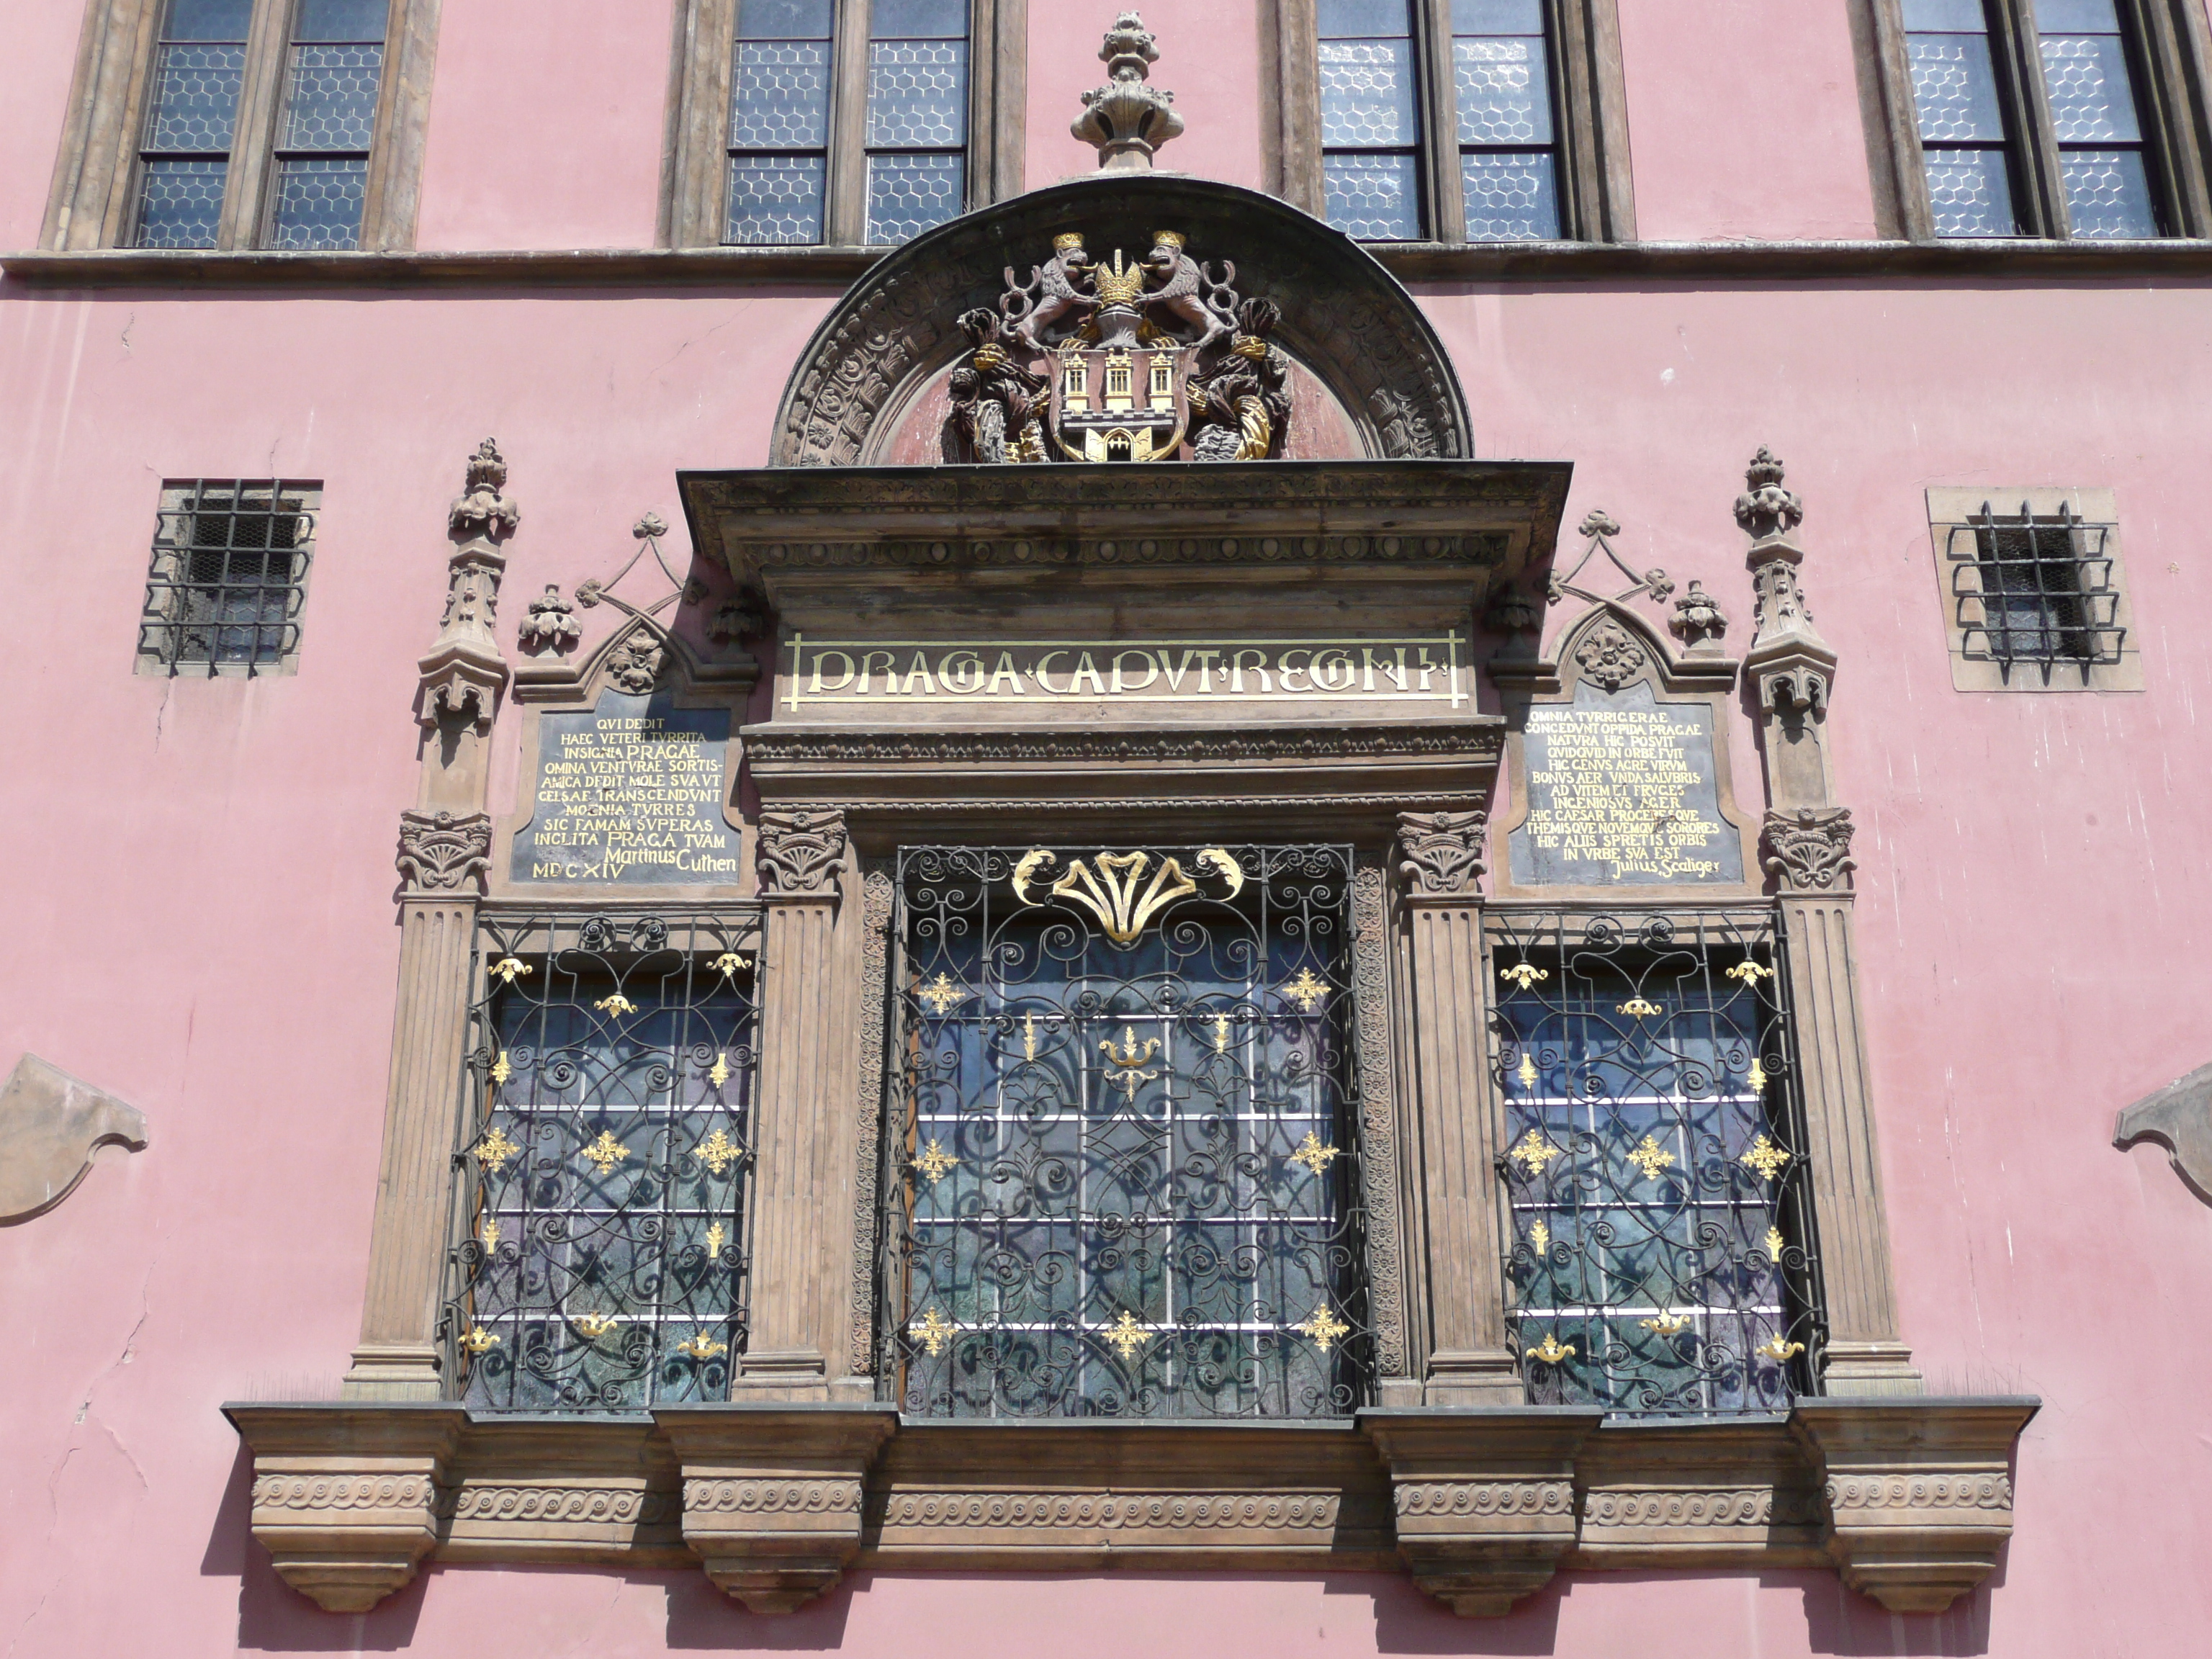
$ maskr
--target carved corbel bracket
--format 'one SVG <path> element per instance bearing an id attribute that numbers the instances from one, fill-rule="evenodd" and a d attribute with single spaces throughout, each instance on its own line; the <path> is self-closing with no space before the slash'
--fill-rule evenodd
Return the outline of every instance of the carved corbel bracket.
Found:
<path id="1" fill-rule="evenodd" d="M 396 865 L 404 879 L 402 897 L 458 892 L 480 884 L 490 861 L 492 827 L 489 814 L 457 815 L 447 811 L 424 813 L 403 811 Z"/>
<path id="2" fill-rule="evenodd" d="M 2012 1528 L 2011 1452 L 2020 1433 L 2040 1404 L 2035 1398 L 1942 1399 L 1904 1400 L 1832 1398 L 1800 1401 L 1790 1425 L 1823 1484 L 1832 1524 L 1827 1547 L 1845 1582 L 1894 1613 L 1937 1613 L 1980 1585 L 1995 1569 L 1996 1555 Z"/>
<path id="3" fill-rule="evenodd" d="M 1478 884 L 1486 867 L 1482 856 L 1487 819 L 1486 812 L 1474 811 L 1404 812 L 1398 815 L 1401 860 L 1398 868 L 1409 899 L 1468 899 L 1479 896 Z"/>
<path id="4" fill-rule="evenodd" d="M 0 1088 L 0 1140 L 8 1152 L 0 1161 L 0 1227 L 29 1220 L 53 1208 L 71 1193 L 90 1169 L 94 1153 L 103 1146 L 119 1145 L 131 1152 L 143 1151 L 147 1144 L 145 1119 L 137 1108 L 26 1051 Z"/>
<path id="5" fill-rule="evenodd" d="M 757 853 L 760 896 L 765 900 L 836 897 L 839 890 L 838 876 L 849 838 L 843 813 L 834 808 L 764 809 L 759 817 Z"/>
<path id="6" fill-rule="evenodd" d="M 2202 1066 L 2121 1111 L 2116 1121 L 2114 1146 L 2124 1152 L 2146 1139 L 2166 1148 L 2173 1171 L 2197 1198 L 2212 1204 L 2212 1064 Z"/>
<path id="7" fill-rule="evenodd" d="M 1769 811 L 1764 823 L 1764 838 L 1770 853 L 1764 861 L 1765 870 L 1777 877 L 1783 893 L 1834 893 L 1851 890 L 1850 872 L 1856 866 L 1849 852 L 1855 829 L 1848 808 L 1800 808 L 1794 811 Z"/>
<path id="8" fill-rule="evenodd" d="M 1360 1420 L 1389 1468 L 1399 1548 L 1419 1587 L 1467 1617 L 1498 1617 L 1550 1581 L 1578 1534 L 1574 1471 L 1577 1449 L 1604 1415 L 1595 1409 L 1531 1407 L 1489 1409 L 1384 1409 L 1361 1413 Z"/>
<path id="9" fill-rule="evenodd" d="M 787 1613 L 835 1586 L 861 1547 L 866 1473 L 882 1446 L 897 1429 L 897 1412 L 890 1406 L 781 1405 L 671 1407 L 653 1413 L 682 1467 L 684 1537 L 716 1585 L 757 1613 Z"/>
<path id="10" fill-rule="evenodd" d="M 228 1404 L 223 1410 L 255 1455 L 250 1525 L 285 1582 L 328 1612 L 364 1612 L 410 1582 L 438 1541 L 440 1485 L 465 1423 L 465 1411 L 457 1404 L 402 1405 L 383 1402 L 365 1409 L 337 1405 Z"/>

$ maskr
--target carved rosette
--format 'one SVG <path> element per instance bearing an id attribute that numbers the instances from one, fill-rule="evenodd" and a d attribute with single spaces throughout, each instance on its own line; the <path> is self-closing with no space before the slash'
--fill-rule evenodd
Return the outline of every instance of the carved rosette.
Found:
<path id="1" fill-rule="evenodd" d="M 853 1260 L 851 1267 L 849 1364 L 853 1376 L 873 1375 L 877 1218 L 889 931 L 893 909 L 894 884 L 885 870 L 868 869 L 863 881 L 862 977 L 860 1014 Z"/>
<path id="2" fill-rule="evenodd" d="M 1411 897 L 1474 897 L 1485 867 L 1482 854 L 1487 815 L 1480 811 L 1400 814 L 1398 819 L 1401 860 L 1398 867 Z"/>
<path id="3" fill-rule="evenodd" d="M 1619 623 L 1607 619 L 1583 634 L 1572 655 L 1584 677 L 1611 692 L 1643 674 L 1650 661 L 1648 653 Z"/>
<path id="4" fill-rule="evenodd" d="M 396 865 L 404 879 L 403 897 L 453 893 L 471 887 L 480 892 L 482 879 L 490 866 L 491 817 L 484 814 L 457 815 L 445 811 L 429 814 L 405 811 L 402 813 Z"/>
<path id="5" fill-rule="evenodd" d="M 792 810 L 768 809 L 760 815 L 757 859 L 761 896 L 764 899 L 834 897 L 838 892 L 838 872 L 848 840 L 843 813 L 834 809 L 806 808 Z"/>
<path id="6" fill-rule="evenodd" d="M 1792 812 L 1768 812 L 1763 831 L 1769 854 L 1763 862 L 1766 872 L 1777 877 L 1784 893 L 1833 893 L 1850 890 L 1850 872 L 1856 866 L 1849 854 L 1854 828 L 1848 808 L 1801 808 Z"/>

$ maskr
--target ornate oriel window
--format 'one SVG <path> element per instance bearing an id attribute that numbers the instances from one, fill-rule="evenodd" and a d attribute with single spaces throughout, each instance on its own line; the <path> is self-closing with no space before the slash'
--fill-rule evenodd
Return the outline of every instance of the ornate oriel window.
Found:
<path id="1" fill-rule="evenodd" d="M 1871 0 L 1878 52 L 1889 82 L 1890 134 L 1904 232 L 1933 237 L 2038 236 L 2107 239 L 2203 234 L 2207 207 L 2190 77 L 2197 73 L 2186 18 L 2146 0 Z"/>
<path id="2" fill-rule="evenodd" d="M 1348 1109 L 1354 1032 L 1346 969 L 1352 856 L 1346 847 L 1238 847 L 1122 849 L 907 848 L 899 858 L 900 1017 L 884 1260 L 883 1376 L 903 1411 L 933 1417 L 1331 1417 L 1366 1403 L 1370 1372 L 1357 1117 Z"/>
<path id="3" fill-rule="evenodd" d="M 263 247 L 306 251 L 406 247 L 413 240 L 413 189 L 428 106 L 428 56 L 433 43 L 420 0 L 88 0 L 93 48 L 83 54 L 43 240 L 51 247 L 128 246 L 207 250 Z"/>
<path id="4" fill-rule="evenodd" d="M 1615 11 L 1611 0 L 1285 0 L 1263 10 L 1281 64 L 1273 145 L 1280 193 L 1357 238 L 1383 241 L 1480 242 L 1557 239 L 1620 240 L 1633 235 Z"/>
<path id="5" fill-rule="evenodd" d="M 283 672 L 296 664 L 303 602 L 322 490 L 319 483 L 283 479 L 202 479 L 164 485 L 139 635 L 137 671 L 147 673 Z"/>
<path id="6" fill-rule="evenodd" d="M 1503 1173 L 1510 1202 L 1509 1326 L 1535 1403 L 1590 1403 L 1627 1414 L 1690 1415 L 1784 1410 L 1820 1369 L 1820 1304 L 1778 939 L 1770 916 L 1688 917 L 1511 913 L 1492 916 L 1497 1081 L 1506 1116 Z"/>
<path id="7" fill-rule="evenodd" d="M 678 146 L 672 159 L 667 237 L 678 246 L 891 246 L 1018 186 L 1019 76 L 998 74 L 1000 62 L 1013 63 L 1024 34 L 1025 0 L 691 0 L 682 19 L 690 48 L 683 78 Z"/>
<path id="8" fill-rule="evenodd" d="M 750 942 L 742 951 L 735 927 L 708 915 L 486 918 L 479 942 L 481 1000 L 472 1011 L 456 1249 L 446 1333 L 459 1396 L 474 1407 L 503 1410 L 635 1411 L 659 1402 L 723 1400 L 746 1334 L 744 1202 L 755 1046 Z"/>

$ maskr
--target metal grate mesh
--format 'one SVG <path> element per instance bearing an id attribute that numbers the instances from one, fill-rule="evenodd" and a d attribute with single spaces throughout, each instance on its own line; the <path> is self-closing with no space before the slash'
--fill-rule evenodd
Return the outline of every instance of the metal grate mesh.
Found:
<path id="1" fill-rule="evenodd" d="M 2007 681 L 2021 665 L 2032 666 L 2047 684 L 2055 671 L 2070 666 L 2087 679 L 2090 666 L 2118 662 L 2126 631 L 2118 622 L 2118 593 L 2112 582 L 2114 560 L 2107 550 L 2114 526 L 2083 521 L 2063 502 L 2055 514 L 2037 516 L 2024 501 L 2016 515 L 1997 515 L 1987 501 L 1972 522 L 1948 526 L 1945 544 L 1954 619 L 1966 658 L 1997 662 Z"/>
<path id="2" fill-rule="evenodd" d="M 204 480 L 167 488 L 158 520 L 139 641 L 142 665 L 173 673 L 186 666 L 241 665 L 250 672 L 286 662 L 298 649 L 300 614 L 319 499 L 319 485 L 285 480 Z"/>
<path id="3" fill-rule="evenodd" d="M 1724 919 L 1552 915 L 1493 916 L 1495 1074 L 1505 1112 L 1506 1149 L 1498 1164 L 1510 1201 L 1509 1327 L 1534 1402 L 1593 1404 L 1631 1414 L 1698 1416 L 1782 1410 L 1818 1371 L 1822 1325 L 1792 1054 L 1781 988 L 1786 981 L 1771 915 Z"/>

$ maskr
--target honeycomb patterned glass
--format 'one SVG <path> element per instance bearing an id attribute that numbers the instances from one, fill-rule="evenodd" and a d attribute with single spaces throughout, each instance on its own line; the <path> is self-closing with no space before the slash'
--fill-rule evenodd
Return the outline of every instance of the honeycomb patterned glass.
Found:
<path id="1" fill-rule="evenodd" d="M 2062 153 L 2062 171 L 2072 233 L 2077 238 L 2157 238 L 2161 234 L 2152 207 L 2150 186 L 2143 156 L 2139 149 L 2065 149 Z"/>
<path id="2" fill-rule="evenodd" d="M 279 159 L 268 245 L 275 248 L 295 250 L 343 250 L 358 247 L 368 167 L 366 159 L 306 156 Z"/>
<path id="3" fill-rule="evenodd" d="M 965 145 L 968 93 L 968 44 L 965 40 L 926 40 L 871 42 L 866 143 L 872 149 L 941 149 Z"/>
<path id="4" fill-rule="evenodd" d="M 1519 152 L 1486 151 L 1463 154 L 1462 160 L 1467 237 L 1470 241 L 1557 239 L 1560 234 L 1554 157 L 1550 151 Z"/>
<path id="5" fill-rule="evenodd" d="M 730 143 L 731 147 L 782 149 L 817 149 L 826 144 L 830 76 L 830 44 L 826 41 L 739 41 L 733 64 Z"/>
<path id="6" fill-rule="evenodd" d="M 383 54 L 380 43 L 301 46 L 295 47 L 287 81 L 283 148 L 293 150 L 367 152 L 373 139 Z"/>
<path id="7" fill-rule="evenodd" d="M 1942 237 L 2008 236 L 2017 234 L 2004 154 L 1996 149 L 1929 150 L 1925 166 L 1936 235 Z"/>
<path id="8" fill-rule="evenodd" d="M 1352 238 L 1369 240 L 1416 240 L 1419 234 L 1416 166 L 1413 155 L 1327 155 L 1324 164 L 1326 216 L 1328 223 Z"/>
<path id="9" fill-rule="evenodd" d="M 1323 145 L 1328 149 L 1386 148 L 1415 143 L 1412 42 L 1407 40 L 1322 40 L 1318 45 Z"/>
<path id="10" fill-rule="evenodd" d="M 149 151 L 226 154 L 229 151 L 246 58 L 244 44 L 194 42 L 164 45 L 159 48 L 146 145 Z"/>
<path id="11" fill-rule="evenodd" d="M 2061 145 L 2080 143 L 2135 142 L 2141 137 L 2122 40 L 2116 35 L 2082 38 L 2044 35 L 2039 46 L 2056 136 Z"/>
<path id="12" fill-rule="evenodd" d="M 2006 137 L 1987 37 L 1977 34 L 1908 35 L 1906 49 L 1923 143 L 2002 143 Z"/>
<path id="13" fill-rule="evenodd" d="M 1453 46 L 1459 141 L 1462 144 L 1533 146 L 1551 144 L 1553 134 L 1546 44 L 1541 37 L 1489 39 L 1455 38 Z"/>
<path id="14" fill-rule="evenodd" d="M 825 162 L 822 155 L 781 156 L 743 155 L 732 158 L 724 241 L 735 245 L 797 245 L 818 243 L 822 239 Z"/>
<path id="15" fill-rule="evenodd" d="M 866 240 L 870 246 L 898 245 L 962 212 L 964 198 L 964 159 L 961 155 L 872 155 L 868 159 L 868 204 Z"/>
<path id="16" fill-rule="evenodd" d="M 143 162 L 136 246 L 159 248 L 210 248 L 215 246 L 227 179 L 228 160 L 150 158 Z"/>

